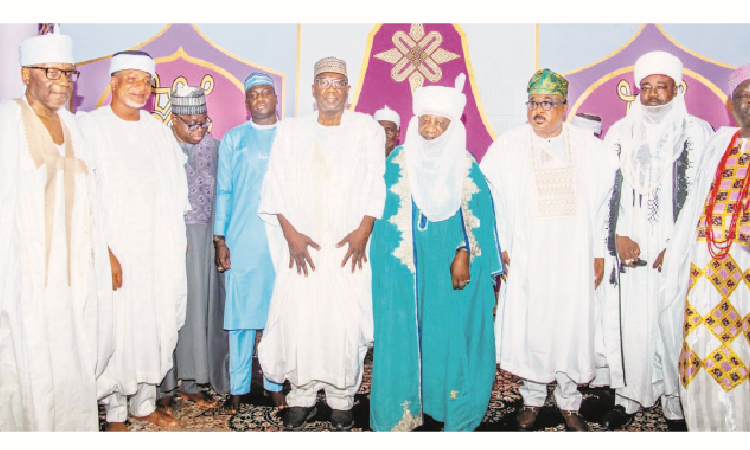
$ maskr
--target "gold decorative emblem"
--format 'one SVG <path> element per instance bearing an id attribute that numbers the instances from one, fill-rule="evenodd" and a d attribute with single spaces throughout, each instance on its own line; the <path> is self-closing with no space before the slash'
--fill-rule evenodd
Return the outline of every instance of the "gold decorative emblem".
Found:
<path id="1" fill-rule="evenodd" d="M 433 82 L 439 81 L 442 77 L 442 69 L 438 65 L 461 57 L 460 55 L 452 53 L 440 48 L 443 38 L 439 32 L 433 31 L 426 34 L 422 23 L 411 24 L 410 30 L 408 34 L 400 30 L 392 36 L 392 41 L 395 47 L 384 52 L 374 55 L 378 59 L 394 64 L 391 73 L 392 79 L 398 82 L 404 81 L 408 78 L 412 92 L 423 85 L 425 78 Z"/>
<path id="2" fill-rule="evenodd" d="M 179 85 L 189 86 L 187 79 L 183 76 L 179 76 L 173 80 L 172 87 L 162 87 L 160 84 L 160 78 L 157 72 L 155 79 L 155 86 L 151 90 L 155 95 L 154 110 L 151 114 L 165 124 L 170 126 L 171 114 L 171 92 L 175 91 Z M 210 74 L 206 74 L 202 79 L 199 85 L 205 90 L 206 97 L 212 92 L 214 85 L 214 77 Z M 211 131 L 213 125 L 209 125 L 207 132 Z"/>

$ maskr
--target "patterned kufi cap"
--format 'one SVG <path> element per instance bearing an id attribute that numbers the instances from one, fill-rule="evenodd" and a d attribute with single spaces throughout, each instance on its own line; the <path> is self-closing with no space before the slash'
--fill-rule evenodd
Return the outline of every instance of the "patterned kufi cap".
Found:
<path id="1" fill-rule="evenodd" d="M 172 113 L 183 115 L 202 114 L 207 112 L 205 93 L 204 89 L 200 87 L 185 86 L 179 83 L 175 92 L 174 91 L 171 98 L 172 106 Z"/>
<path id="2" fill-rule="evenodd" d="M 253 86 L 262 85 L 270 85 L 275 90 L 275 86 L 272 78 L 268 74 L 260 72 L 254 72 L 247 76 L 244 82 L 244 88 L 246 92 Z"/>
<path id="3" fill-rule="evenodd" d="M 538 94 L 544 94 L 548 95 L 553 94 L 558 94 L 565 98 L 567 98 L 569 82 L 560 75 L 546 68 L 537 71 L 532 77 L 528 83 L 527 88 L 527 92 L 529 95 Z"/>
<path id="4" fill-rule="evenodd" d="M 728 93 L 730 100 L 736 88 L 746 80 L 750 79 L 750 64 L 749 64 L 736 68 L 730 75 L 728 82 Z"/>
<path id="5" fill-rule="evenodd" d="M 314 72 L 314 77 L 316 77 L 322 73 L 335 73 L 347 76 L 346 64 L 345 61 L 335 58 L 337 57 L 330 56 L 321 59 L 315 63 Z"/>
<path id="6" fill-rule="evenodd" d="M 665 75 L 670 77 L 676 84 L 680 84 L 682 80 L 683 64 L 677 57 L 669 53 L 662 51 L 654 51 L 643 55 L 636 60 L 634 67 L 634 79 L 636 86 L 640 86 L 640 82 L 649 75 Z"/>
<path id="7" fill-rule="evenodd" d="M 73 47 L 72 40 L 69 36 L 58 34 L 45 34 L 27 38 L 20 43 L 19 50 L 19 58 L 20 66 L 24 67 L 34 65 L 48 63 L 65 63 L 74 64 L 72 48 Z"/>

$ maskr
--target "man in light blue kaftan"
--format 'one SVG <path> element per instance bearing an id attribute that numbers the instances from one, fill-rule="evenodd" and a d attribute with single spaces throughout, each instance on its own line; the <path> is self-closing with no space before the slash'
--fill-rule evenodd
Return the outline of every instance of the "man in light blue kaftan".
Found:
<path id="1" fill-rule="evenodd" d="M 467 98 L 461 92 L 463 80 L 460 74 L 455 88 L 433 86 L 417 89 L 414 95 L 414 111 L 402 149 L 395 149 L 387 160 L 385 178 L 387 193 L 383 218 L 376 222 L 372 236 L 371 257 L 373 276 L 374 359 L 371 398 L 371 428 L 380 431 L 408 431 L 422 424 L 424 413 L 444 423 L 444 431 L 471 431 L 479 425 L 486 411 L 495 375 L 493 316 L 494 303 L 493 276 L 502 274 L 502 264 L 495 234 L 495 217 L 489 189 L 476 161 L 466 150 L 466 132 L 460 118 Z"/>
<path id="2" fill-rule="evenodd" d="M 265 224 L 257 215 L 263 181 L 267 168 L 271 148 L 276 132 L 276 105 L 277 101 L 273 80 L 266 74 L 254 72 L 245 79 L 246 103 L 253 119 L 230 130 L 224 135 L 219 148 L 219 161 L 214 229 L 219 270 L 225 270 L 225 285 L 226 293 L 224 327 L 230 333 L 230 379 L 233 411 L 239 407 L 239 396 L 250 392 L 253 350 L 257 331 L 265 327 L 275 276 L 275 271 L 270 252 Z M 264 388 L 272 394 L 278 406 L 284 406 L 284 398 L 281 394 L 282 385 L 270 381 L 264 377 Z"/>

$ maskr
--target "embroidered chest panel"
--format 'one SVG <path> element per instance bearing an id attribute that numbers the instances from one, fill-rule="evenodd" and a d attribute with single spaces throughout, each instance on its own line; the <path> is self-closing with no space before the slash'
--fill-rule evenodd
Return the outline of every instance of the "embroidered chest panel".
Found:
<path id="1" fill-rule="evenodd" d="M 199 144 L 194 147 L 195 157 L 192 165 L 189 163 L 185 165 L 188 184 L 189 198 L 192 210 L 187 212 L 185 220 L 187 224 L 204 224 L 209 223 L 212 218 L 214 193 L 216 184 L 215 174 L 215 163 L 213 153 L 213 149 L 209 146 L 204 146 Z"/>

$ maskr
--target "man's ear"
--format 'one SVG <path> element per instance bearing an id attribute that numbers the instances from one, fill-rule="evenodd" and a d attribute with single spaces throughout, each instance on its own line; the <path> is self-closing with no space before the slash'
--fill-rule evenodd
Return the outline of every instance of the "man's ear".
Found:
<path id="1" fill-rule="evenodd" d="M 21 75 L 22 81 L 27 87 L 30 81 L 30 72 L 29 68 L 25 67 L 21 67 Z"/>

